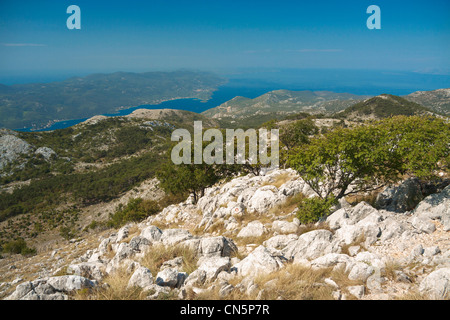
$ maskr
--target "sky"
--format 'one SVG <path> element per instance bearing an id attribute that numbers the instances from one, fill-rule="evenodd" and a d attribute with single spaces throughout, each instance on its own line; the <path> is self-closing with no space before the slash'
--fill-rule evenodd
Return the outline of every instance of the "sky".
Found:
<path id="1" fill-rule="evenodd" d="M 30 76 L 82 75 L 90 73 L 124 71 L 137 72 L 190 69 L 231 73 L 235 70 L 258 68 L 301 68 L 405 71 L 432 74 L 450 75 L 450 0 L 411 1 L 399 0 L 296 1 L 234 0 L 187 0 L 106 1 L 64 0 L 18 1 L 0 0 L 0 79 Z M 66 11 L 71 4 L 81 8 L 81 30 L 68 30 L 66 23 L 70 15 Z M 371 4 L 381 8 L 381 29 L 370 30 L 365 23 L 370 15 L 366 11 Z"/>

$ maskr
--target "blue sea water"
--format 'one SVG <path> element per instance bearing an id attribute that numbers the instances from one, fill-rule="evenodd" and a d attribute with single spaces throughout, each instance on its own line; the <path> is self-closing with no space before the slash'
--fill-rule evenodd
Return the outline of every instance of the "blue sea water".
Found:
<path id="1" fill-rule="evenodd" d="M 202 101 L 199 99 L 181 99 L 166 101 L 156 105 L 143 105 L 121 110 L 115 113 L 102 114 L 105 116 L 124 116 L 129 114 L 138 109 L 176 109 L 189 111 L 199 113 L 215 107 L 238 96 L 244 96 L 250 98 L 255 98 L 268 92 L 273 90 L 282 89 L 282 87 L 269 86 L 260 83 L 254 86 L 241 86 L 239 80 L 220 87 L 213 93 L 211 98 L 207 101 Z M 87 120 L 89 118 L 83 118 L 56 122 L 45 129 L 35 130 L 32 128 L 27 128 L 17 129 L 17 131 L 27 132 L 48 131 L 67 128 Z"/>
<path id="2" fill-rule="evenodd" d="M 238 96 L 243 96 L 249 98 L 255 98 L 270 91 L 282 89 L 293 90 L 331 91 L 335 92 L 374 96 L 385 93 L 396 95 L 406 95 L 416 91 L 425 91 L 443 88 L 450 88 L 450 75 L 438 75 L 409 72 L 376 71 L 370 70 L 342 70 L 324 69 L 320 70 L 314 69 L 287 69 L 279 70 L 264 70 L 248 71 L 237 74 L 222 75 L 229 79 L 227 83 L 216 90 L 208 101 L 202 101 L 198 99 L 182 99 L 166 101 L 156 105 L 143 105 L 121 110 L 116 113 L 104 114 L 106 116 L 122 116 L 127 115 L 138 109 L 180 109 L 199 113 L 217 106 Z M 88 118 L 57 122 L 49 127 L 37 131 L 47 131 L 66 128 L 84 121 Z M 32 128 L 19 129 L 26 132 L 33 131 Z"/>

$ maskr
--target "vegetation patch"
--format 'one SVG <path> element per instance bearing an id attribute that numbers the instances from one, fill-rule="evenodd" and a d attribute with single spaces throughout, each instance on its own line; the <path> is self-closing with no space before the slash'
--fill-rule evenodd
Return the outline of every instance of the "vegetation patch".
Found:
<path id="1" fill-rule="evenodd" d="M 312 198 L 303 198 L 298 207 L 297 217 L 302 224 L 307 224 L 314 223 L 326 217 L 331 213 L 331 209 L 337 202 L 335 198 L 331 197 L 323 199 L 318 197 Z"/>
<path id="2" fill-rule="evenodd" d="M 161 209 L 157 201 L 149 200 L 144 200 L 141 198 L 135 198 L 130 200 L 126 206 L 124 207 L 120 205 L 119 209 L 112 215 L 107 223 L 107 227 L 119 228 L 129 222 L 140 222 L 146 219 L 146 218 L 159 212 Z"/>
<path id="3" fill-rule="evenodd" d="M 26 256 L 32 255 L 36 254 L 36 250 L 33 248 L 28 247 L 27 243 L 24 239 L 20 238 L 20 239 L 9 241 L 2 245 L 2 250 L 4 253 L 13 254 L 20 254 Z"/>

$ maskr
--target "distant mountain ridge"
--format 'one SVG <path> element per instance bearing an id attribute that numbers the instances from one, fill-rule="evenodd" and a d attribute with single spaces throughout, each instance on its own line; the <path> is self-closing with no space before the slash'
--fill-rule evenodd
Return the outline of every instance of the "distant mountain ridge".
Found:
<path id="1" fill-rule="evenodd" d="M 342 110 L 358 102 L 371 97 L 369 96 L 361 96 L 348 93 L 338 93 L 327 91 L 301 91 L 278 90 L 272 91 L 253 99 L 242 97 L 237 97 L 215 108 L 203 112 L 204 115 L 214 118 L 243 118 L 257 114 L 271 113 L 286 114 L 304 112 L 317 113 L 334 112 Z"/>
<path id="2" fill-rule="evenodd" d="M 328 114 L 334 114 L 338 113 L 342 116 L 350 115 L 356 111 L 362 115 L 373 114 L 373 118 L 382 118 L 391 115 L 402 114 L 406 115 L 419 114 L 424 112 L 450 115 L 450 89 L 439 89 L 431 91 L 418 91 L 402 97 L 387 94 L 383 94 L 376 97 L 356 95 L 348 93 L 338 93 L 327 91 L 301 91 L 279 90 L 269 92 L 253 99 L 238 96 L 226 102 L 215 108 L 209 109 L 202 113 L 206 116 L 221 120 L 236 120 L 249 119 L 256 116 L 287 115 L 294 113 L 307 112 L 313 114 L 323 113 Z M 342 111 L 352 108 L 346 113 Z"/>
<path id="3" fill-rule="evenodd" d="M 149 104 L 157 104 L 164 101 L 182 98 L 197 98 L 203 100 L 209 99 L 213 91 L 226 81 L 212 73 L 185 71 L 176 71 L 174 72 L 154 72 L 140 73 L 118 72 L 110 74 L 95 74 L 84 77 L 76 77 L 63 81 L 48 83 L 23 84 L 10 86 L 0 85 L 0 127 L 14 129 L 34 126 L 38 128 L 46 125 L 51 121 L 84 118 L 107 113 L 115 113 L 119 108 Z"/>

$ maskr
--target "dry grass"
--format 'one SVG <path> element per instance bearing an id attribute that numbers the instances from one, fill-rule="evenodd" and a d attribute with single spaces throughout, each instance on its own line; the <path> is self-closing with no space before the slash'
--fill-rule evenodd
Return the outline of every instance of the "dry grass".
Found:
<path id="1" fill-rule="evenodd" d="M 349 272 L 345 272 L 341 270 L 334 270 L 330 272 L 329 276 L 337 283 L 339 287 L 345 289 L 346 287 L 360 285 L 364 285 L 364 282 L 361 280 L 351 280 L 348 278 Z"/>
<path id="2" fill-rule="evenodd" d="M 264 224 L 273 222 L 272 221 L 272 219 L 266 214 L 261 214 L 257 212 L 250 213 L 245 209 L 242 215 L 240 216 L 235 217 L 238 223 L 242 226 L 244 226 L 253 221 L 257 220 Z"/>
<path id="3" fill-rule="evenodd" d="M 254 244 L 257 246 L 262 245 L 264 241 L 268 240 L 269 239 L 273 236 L 273 233 L 272 232 L 268 232 L 258 237 L 244 237 L 235 239 L 235 241 L 236 245 L 240 246 L 244 246 L 252 244 Z"/>
<path id="4" fill-rule="evenodd" d="M 171 228 L 169 224 L 159 220 L 155 220 L 151 222 L 152 225 L 162 230 L 165 229 Z"/>
<path id="5" fill-rule="evenodd" d="M 364 249 L 364 243 L 366 240 L 364 233 L 363 233 L 359 235 L 358 238 L 351 243 L 349 244 L 345 244 L 342 246 L 341 253 L 345 254 L 350 255 L 348 249 L 353 246 L 360 246 L 361 249 Z"/>
<path id="6" fill-rule="evenodd" d="M 410 291 L 405 294 L 397 296 L 393 299 L 398 300 L 432 300 L 428 295 L 420 293 L 418 290 L 414 290 Z"/>
<path id="7" fill-rule="evenodd" d="M 277 299 L 290 300 L 333 300 L 332 292 L 335 289 L 323 283 L 323 279 L 328 276 L 330 270 L 314 270 L 310 268 L 306 268 L 295 264 L 289 264 L 284 270 L 280 270 L 274 273 L 257 277 L 255 282 L 259 287 L 264 288 L 261 298 L 265 300 L 273 300 Z M 266 284 L 271 281 L 269 286 Z"/>
<path id="8" fill-rule="evenodd" d="M 129 243 L 134 237 L 139 235 L 141 231 L 139 228 L 136 224 L 131 225 L 128 232 L 128 236 L 121 242 Z"/>
<path id="9" fill-rule="evenodd" d="M 333 233 L 334 233 L 334 229 L 333 231 L 329 226 L 328 223 L 324 222 L 321 222 L 317 223 L 303 225 L 300 225 L 297 234 L 299 236 L 305 233 L 316 230 L 327 230 Z"/>
<path id="10" fill-rule="evenodd" d="M 400 263 L 397 262 L 393 260 L 389 260 L 385 265 L 383 275 L 384 276 L 388 279 L 394 282 L 397 277 L 395 271 L 402 270 L 403 268 Z"/>
<path id="11" fill-rule="evenodd" d="M 292 175 L 286 172 L 277 176 L 273 182 L 265 182 L 260 186 L 272 185 L 278 188 L 279 188 L 284 184 L 292 180 L 293 179 Z"/>
<path id="12" fill-rule="evenodd" d="M 190 293 L 187 298 L 202 300 L 255 300 L 257 297 L 263 300 L 274 300 L 278 299 L 289 300 L 333 300 L 332 292 L 336 289 L 323 283 L 323 279 L 327 277 L 331 272 L 327 269 L 318 271 L 293 264 L 289 264 L 285 268 L 269 274 L 260 275 L 255 278 L 255 283 L 259 289 L 254 294 L 248 295 L 243 289 L 242 291 L 237 287 L 228 295 L 224 297 L 220 295 L 218 287 L 198 294 Z M 236 277 L 229 283 L 235 286 L 244 278 Z"/>
<path id="13" fill-rule="evenodd" d="M 104 254 L 104 257 L 108 259 L 112 259 L 115 255 L 116 254 L 113 249 L 111 243 L 108 243 L 106 250 L 108 251 Z"/>
<path id="14" fill-rule="evenodd" d="M 172 246 L 168 247 L 161 245 L 156 245 L 151 248 L 144 256 L 140 261 L 141 265 L 147 268 L 152 272 L 153 276 L 156 276 L 159 270 L 163 263 L 174 258 L 181 257 L 183 261 L 182 266 L 180 270 L 188 273 L 189 274 L 197 269 L 197 264 L 198 258 L 195 254 L 194 251 L 184 246 Z"/>
<path id="15" fill-rule="evenodd" d="M 371 192 L 367 194 L 359 194 L 348 196 L 344 199 L 353 206 L 354 206 L 363 201 L 369 203 L 372 207 L 376 207 L 375 206 L 376 199 L 381 190 L 377 190 Z"/>
<path id="16" fill-rule="evenodd" d="M 295 195 L 287 198 L 286 201 L 272 208 L 268 211 L 268 214 L 274 214 L 278 216 L 281 215 L 286 215 L 291 213 L 297 208 L 299 204 L 305 197 L 302 193 L 299 193 Z"/>
<path id="17" fill-rule="evenodd" d="M 141 288 L 135 287 L 128 287 L 128 283 L 131 276 L 131 274 L 127 273 L 125 269 L 121 269 L 107 276 L 103 281 L 104 285 L 97 289 L 86 289 L 80 290 L 76 292 L 73 298 L 76 300 L 144 300 L 147 295 Z"/>
<path id="18" fill-rule="evenodd" d="M 223 218 L 216 221 L 205 231 L 207 231 L 213 234 L 215 233 L 222 234 L 226 231 Z"/>

